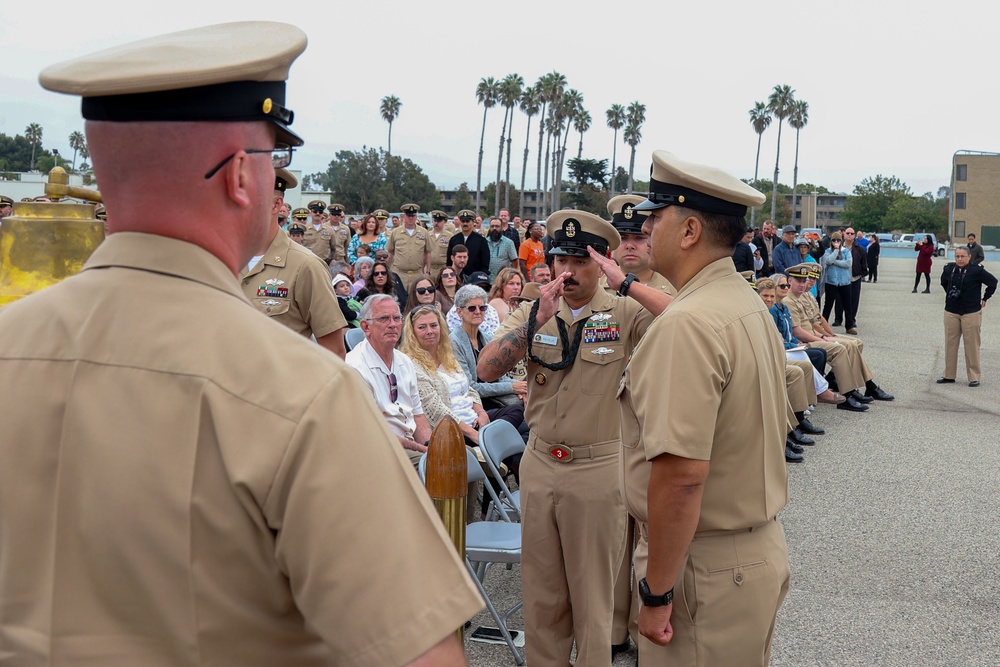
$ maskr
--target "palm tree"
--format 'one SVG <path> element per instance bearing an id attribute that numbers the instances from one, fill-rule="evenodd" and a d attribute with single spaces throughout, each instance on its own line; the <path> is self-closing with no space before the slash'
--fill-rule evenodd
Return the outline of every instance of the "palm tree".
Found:
<path id="1" fill-rule="evenodd" d="M 382 119 L 386 121 L 389 127 L 388 134 L 388 145 L 387 154 L 391 154 L 391 135 L 392 123 L 398 116 L 402 102 L 396 96 L 392 95 L 384 97 L 381 101 L 380 111 Z"/>
<path id="2" fill-rule="evenodd" d="M 574 120 L 574 129 L 579 132 L 580 136 L 577 159 L 582 159 L 582 152 L 583 136 L 586 131 L 590 129 L 592 121 L 590 113 L 585 110 L 581 109 L 579 113 Z M 580 184 L 578 180 L 577 187 L 578 192 L 580 189 Z"/>
<path id="3" fill-rule="evenodd" d="M 777 188 L 779 171 L 781 128 L 783 119 L 788 116 L 791 111 L 791 106 L 794 101 L 794 90 L 787 85 L 775 85 L 768 99 L 768 110 L 779 120 L 776 155 L 776 163 L 772 188 L 771 217 L 773 221 L 776 216 L 776 206 Z"/>
<path id="4" fill-rule="evenodd" d="M 563 97 L 563 111 L 565 119 L 565 133 L 560 142 L 561 149 L 559 154 L 558 167 L 554 184 L 554 199 L 556 207 L 561 208 L 562 178 L 568 144 L 568 136 L 571 129 L 575 126 L 578 119 L 585 111 L 583 107 L 583 95 L 574 89 L 569 89 Z"/>
<path id="5" fill-rule="evenodd" d="M 35 165 L 36 150 L 42 141 L 43 129 L 38 123 L 31 123 L 26 127 L 25 134 L 26 139 L 32 144 L 32 153 L 30 165 L 30 171 L 34 171 Z"/>
<path id="6" fill-rule="evenodd" d="M 550 147 L 553 137 L 561 134 L 562 129 L 560 112 L 561 100 L 566 86 L 566 76 L 554 71 L 544 77 L 545 81 L 544 87 L 546 99 L 549 109 L 549 114 L 545 123 L 546 137 L 544 180 L 544 191 L 548 191 Z M 543 202 L 543 212 L 546 216 L 552 210 L 550 206 L 546 207 Z"/>
<path id="7" fill-rule="evenodd" d="M 795 210 L 797 198 L 797 173 L 798 169 L 799 135 L 800 131 L 808 122 L 808 103 L 803 100 L 797 100 L 792 103 L 792 108 L 789 117 L 789 125 L 796 130 L 796 137 L 795 160 L 793 174 L 793 196 L 792 200 L 793 212 L 793 223 L 795 218 Z"/>
<path id="8" fill-rule="evenodd" d="M 770 111 L 764 102 L 756 102 L 754 108 L 749 111 L 752 126 L 758 135 L 758 143 L 755 164 L 754 187 L 757 187 L 759 164 L 759 159 L 762 136 L 763 133 L 771 123 L 772 117 Z M 751 207 L 751 226 L 755 226 L 756 207 Z"/>
<path id="9" fill-rule="evenodd" d="M 525 89 L 522 94 L 520 102 L 520 108 L 527 117 L 526 143 L 525 145 L 522 169 L 520 208 L 519 213 L 520 217 L 524 218 L 524 196 L 526 167 L 529 154 L 530 129 L 531 118 L 535 115 L 539 113 L 541 106 L 541 95 L 538 83 L 533 86 Z"/>
<path id="10" fill-rule="evenodd" d="M 583 134 L 591 128 L 592 118 L 589 112 L 585 110 L 581 110 L 581 112 L 574 120 L 574 129 L 580 133 L 580 139 L 577 158 L 582 158 L 582 152 Z"/>
<path id="11" fill-rule="evenodd" d="M 500 194 L 499 186 L 500 182 L 501 165 L 504 151 L 504 137 L 506 131 L 507 155 L 507 166 L 504 205 L 509 207 L 510 177 L 510 151 L 511 145 L 514 108 L 518 103 L 524 83 L 523 77 L 515 73 L 507 76 L 499 85 L 499 101 L 505 109 L 504 127 L 501 132 L 500 151 L 498 158 L 498 166 L 496 184 L 494 212 L 498 212 L 499 208 Z"/>
<path id="12" fill-rule="evenodd" d="M 486 118 L 488 110 L 494 106 L 497 100 L 498 92 L 498 82 L 492 77 L 482 78 L 477 87 L 475 92 L 478 102 L 484 106 L 484 113 L 479 154 L 477 174 L 476 205 L 476 213 L 478 214 L 481 209 L 481 182 L 482 166 L 484 154 L 484 145 Z"/>
<path id="13" fill-rule="evenodd" d="M 69 144 L 73 151 L 72 171 L 75 173 L 76 169 L 75 169 L 77 154 L 85 150 L 86 146 L 86 141 L 82 132 L 78 131 L 74 131 L 69 137 Z"/>
<path id="14" fill-rule="evenodd" d="M 616 166 L 617 133 L 624 125 L 626 118 L 626 112 L 624 107 L 619 104 L 613 104 L 606 112 L 607 126 L 614 130 L 613 156 L 612 160 L 611 179 L 609 191 L 609 196 L 614 196 Z"/>
<path id="15" fill-rule="evenodd" d="M 627 124 L 624 133 L 625 142 L 631 147 L 630 166 L 629 170 L 628 189 L 632 193 L 634 182 L 634 164 L 636 148 L 641 139 L 641 127 L 645 120 L 646 106 L 634 100 L 628 107 L 626 117 Z"/>

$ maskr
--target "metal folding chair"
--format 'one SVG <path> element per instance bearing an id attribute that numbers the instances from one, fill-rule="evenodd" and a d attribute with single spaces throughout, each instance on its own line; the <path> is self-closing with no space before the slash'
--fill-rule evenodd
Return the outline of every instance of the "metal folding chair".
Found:
<path id="1" fill-rule="evenodd" d="M 513 654 L 517 665 L 523 665 L 525 660 L 515 645 L 507 624 L 509 617 L 524 605 L 521 600 L 502 616 L 497 611 L 483 585 L 487 571 L 492 564 L 499 563 L 510 565 L 521 562 L 521 524 L 511 522 L 507 517 L 500 521 L 480 521 L 466 525 L 466 544 L 465 563 L 484 601 L 491 616 L 496 623 L 508 647 Z M 486 475 L 474 453 L 467 448 L 468 482 L 482 481 L 496 506 L 500 507 L 500 499 L 486 479 Z M 426 482 L 426 453 L 418 461 L 418 474 L 422 482 Z"/>
<path id="2" fill-rule="evenodd" d="M 345 346 L 348 352 L 359 344 L 366 338 L 363 330 L 358 328 L 349 328 L 345 334 Z"/>
<path id="3" fill-rule="evenodd" d="M 498 482 L 500 494 L 501 503 L 494 505 L 499 513 L 504 514 L 504 520 L 521 521 L 519 496 L 521 491 L 511 491 L 499 471 L 502 461 L 510 456 L 522 453 L 525 449 L 525 444 L 520 434 L 514 426 L 507 421 L 499 420 L 489 423 L 479 431 L 479 442 L 492 477 Z"/>

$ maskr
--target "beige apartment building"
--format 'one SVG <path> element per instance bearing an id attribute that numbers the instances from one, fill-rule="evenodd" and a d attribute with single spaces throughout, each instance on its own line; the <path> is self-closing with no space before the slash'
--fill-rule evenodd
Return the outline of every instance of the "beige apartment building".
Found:
<path id="1" fill-rule="evenodd" d="M 954 153 L 951 184 L 952 194 L 949 216 L 949 230 L 952 239 L 964 239 L 969 233 L 975 233 L 981 245 L 1000 246 L 1000 153 L 961 150 Z"/>

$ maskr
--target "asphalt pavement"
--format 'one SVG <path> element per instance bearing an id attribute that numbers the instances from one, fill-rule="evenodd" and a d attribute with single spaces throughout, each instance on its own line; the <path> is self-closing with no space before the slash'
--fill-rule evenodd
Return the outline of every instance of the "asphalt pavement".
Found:
<path id="1" fill-rule="evenodd" d="M 982 342 L 982 387 L 968 388 L 961 350 L 956 384 L 936 385 L 943 370 L 943 291 L 937 282 L 946 260 L 934 258 L 931 294 L 911 294 L 916 259 L 882 259 L 878 283 L 863 285 L 857 334 L 865 343 L 864 355 L 879 385 L 897 397 L 892 403 L 876 402 L 867 413 L 857 414 L 819 405 L 810 420 L 828 431 L 805 451 L 806 462 L 789 466 L 790 503 L 780 514 L 787 535 L 792 573 L 791 588 L 778 617 L 771 662 L 773 666 L 994 667 L 1000 663 L 1000 503 L 996 491 L 1000 475 L 1000 405 L 995 394 L 1000 373 L 1000 299 L 993 300 L 984 312 Z M 520 598 L 520 570 L 495 567 L 487 574 L 486 589 L 502 611 Z M 516 664 L 506 646 L 474 642 L 465 638 L 470 666 L 485 667 Z M 635 648 L 614 660 L 615 667 L 636 664 Z M 474 625 L 493 625 L 485 611 L 474 619 Z M 986 262 L 987 270 L 1000 277 L 1000 262 Z M 519 612 L 511 617 L 511 627 L 524 627 Z"/>

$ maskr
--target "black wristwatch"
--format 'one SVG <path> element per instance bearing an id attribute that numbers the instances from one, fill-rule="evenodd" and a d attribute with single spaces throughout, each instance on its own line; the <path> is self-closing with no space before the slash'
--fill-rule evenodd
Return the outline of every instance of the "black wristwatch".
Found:
<path id="1" fill-rule="evenodd" d="M 660 607 L 670 605 L 673 599 L 674 593 L 673 587 L 663 595 L 652 595 L 645 577 L 639 581 L 639 590 L 643 605 L 649 607 Z"/>
<path id="2" fill-rule="evenodd" d="M 631 273 L 627 273 L 625 277 L 620 286 L 617 292 L 617 294 L 623 297 L 626 297 L 630 287 L 634 282 L 638 280 L 637 276 Z"/>

